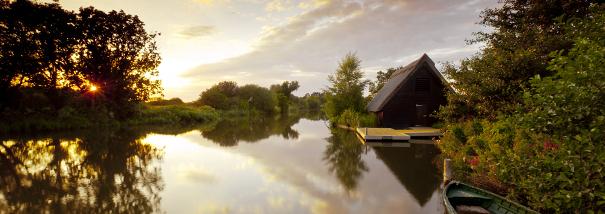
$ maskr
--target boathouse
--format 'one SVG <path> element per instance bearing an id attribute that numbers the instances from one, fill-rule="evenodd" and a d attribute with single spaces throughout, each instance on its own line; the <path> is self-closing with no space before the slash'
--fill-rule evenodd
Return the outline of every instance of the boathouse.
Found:
<path id="1" fill-rule="evenodd" d="M 403 67 L 392 74 L 390 78 L 367 106 L 367 110 L 376 114 L 379 120 L 380 126 L 394 128 L 405 128 L 413 126 L 429 126 L 437 120 L 431 116 L 440 106 L 446 104 L 445 89 L 450 89 L 445 79 L 436 68 L 434 62 L 424 53 L 420 58 Z"/>

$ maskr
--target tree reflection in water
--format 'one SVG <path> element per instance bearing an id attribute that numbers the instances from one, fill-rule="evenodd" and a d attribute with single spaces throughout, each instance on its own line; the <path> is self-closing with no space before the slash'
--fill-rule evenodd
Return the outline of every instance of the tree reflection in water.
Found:
<path id="1" fill-rule="evenodd" d="M 356 189 L 359 180 L 364 172 L 369 170 L 361 155 L 366 151 L 365 146 L 360 143 L 353 132 L 350 132 L 345 130 L 333 128 L 331 131 L 331 136 L 326 139 L 328 142 L 326 150 L 324 152 L 324 160 L 328 162 L 330 172 L 334 173 L 338 179 L 347 191 L 352 191 Z"/>
<path id="2" fill-rule="evenodd" d="M 299 133 L 291 127 L 300 121 L 301 115 L 286 116 L 276 115 L 278 116 L 254 117 L 244 117 L 236 119 L 226 119 L 221 121 L 212 129 L 206 131 L 202 131 L 202 136 L 205 138 L 217 143 L 222 146 L 236 146 L 240 141 L 249 142 L 255 142 L 271 137 L 269 136 L 277 135 L 281 136 L 285 139 L 298 139 Z"/>
<path id="3" fill-rule="evenodd" d="M 160 198 L 158 194 L 164 188 L 161 179 L 160 169 L 151 165 L 152 161 L 161 158 L 161 152 L 150 145 L 144 144 L 139 139 L 144 135 L 141 131 L 110 130 L 104 131 L 92 130 L 87 133 L 63 135 L 30 139 L 3 140 L 0 145 L 0 209 L 12 213 L 147 213 L 159 211 Z"/>

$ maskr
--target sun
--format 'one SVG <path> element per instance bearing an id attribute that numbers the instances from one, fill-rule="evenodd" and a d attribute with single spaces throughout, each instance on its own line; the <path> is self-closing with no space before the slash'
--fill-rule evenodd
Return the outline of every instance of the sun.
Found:
<path id="1" fill-rule="evenodd" d="M 90 92 L 95 92 L 99 89 L 94 85 L 91 85 L 89 89 Z"/>

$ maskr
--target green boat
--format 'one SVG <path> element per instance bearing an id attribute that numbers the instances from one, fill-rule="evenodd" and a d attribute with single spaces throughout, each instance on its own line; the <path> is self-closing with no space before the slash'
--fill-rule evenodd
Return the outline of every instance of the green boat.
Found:
<path id="1" fill-rule="evenodd" d="M 481 214 L 485 213 L 500 214 L 513 214 L 518 213 L 522 214 L 531 213 L 538 213 L 522 205 L 504 198 L 491 192 L 456 181 L 451 181 L 445 188 L 443 198 L 446 208 L 448 214 L 461 214 L 466 213 Z"/>

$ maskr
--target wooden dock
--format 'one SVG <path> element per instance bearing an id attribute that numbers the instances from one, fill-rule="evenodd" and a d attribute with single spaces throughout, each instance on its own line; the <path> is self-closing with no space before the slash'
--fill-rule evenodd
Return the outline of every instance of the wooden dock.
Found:
<path id="1" fill-rule="evenodd" d="M 415 127 L 408 129 L 400 130 L 389 128 L 357 128 L 355 131 L 360 138 L 365 141 L 408 141 L 414 138 L 418 138 L 435 137 L 441 136 L 441 132 L 437 129 L 435 129 L 428 127 Z"/>

